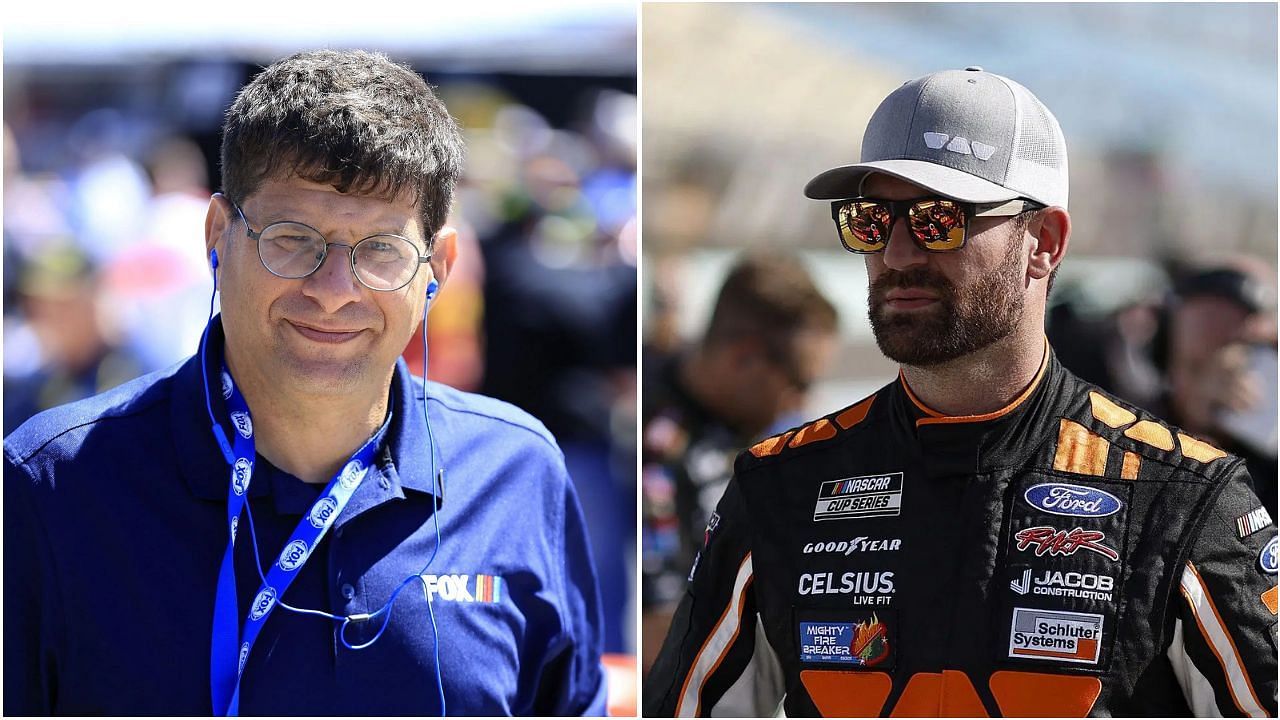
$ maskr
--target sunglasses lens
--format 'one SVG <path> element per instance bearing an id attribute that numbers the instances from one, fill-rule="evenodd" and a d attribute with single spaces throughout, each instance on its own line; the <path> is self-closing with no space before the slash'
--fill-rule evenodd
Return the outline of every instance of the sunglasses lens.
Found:
<path id="1" fill-rule="evenodd" d="M 920 202 L 912 206 L 909 215 L 909 223 L 912 234 L 926 249 L 936 251 L 956 250 L 964 245 L 966 234 L 967 220 L 964 210 L 956 203 L 949 200 L 940 199 Z"/>
<path id="2" fill-rule="evenodd" d="M 860 201 L 850 201 L 838 207 L 836 220 L 842 243 L 850 251 L 863 253 L 878 252 L 884 248 L 889 236 L 890 210 L 880 203 Z"/>

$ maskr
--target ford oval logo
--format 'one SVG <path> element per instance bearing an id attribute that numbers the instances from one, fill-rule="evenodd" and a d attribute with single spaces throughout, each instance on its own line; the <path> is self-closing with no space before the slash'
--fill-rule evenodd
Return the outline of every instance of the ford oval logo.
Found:
<path id="1" fill-rule="evenodd" d="M 1024 497 L 1027 503 L 1036 508 L 1057 515 L 1081 517 L 1102 517 L 1114 514 L 1122 507 L 1121 501 L 1109 493 L 1095 488 L 1063 483 L 1049 483 L 1032 486 L 1025 492 Z"/>
<path id="2" fill-rule="evenodd" d="M 1278 565 L 1277 552 L 1278 550 L 1278 538 L 1274 535 L 1269 542 L 1261 549 L 1259 556 L 1259 567 L 1264 573 L 1277 574 Z"/>

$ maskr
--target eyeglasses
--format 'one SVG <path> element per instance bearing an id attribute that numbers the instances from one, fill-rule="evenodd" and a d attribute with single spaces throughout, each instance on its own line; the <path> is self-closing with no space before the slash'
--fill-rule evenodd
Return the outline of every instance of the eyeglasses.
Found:
<path id="1" fill-rule="evenodd" d="M 411 283 L 420 265 L 429 262 L 432 254 L 420 255 L 418 247 L 408 238 L 392 234 L 379 234 L 368 236 L 351 245 L 327 241 L 319 231 L 303 223 L 288 221 L 273 222 L 256 233 L 250 226 L 243 212 L 236 203 L 232 202 L 245 226 L 247 236 L 257 242 L 259 258 L 265 268 L 274 275 L 287 279 L 302 279 L 312 274 L 322 266 L 327 256 L 329 246 L 334 245 L 350 248 L 350 265 L 354 275 L 361 284 L 375 291 L 395 291 Z"/>
<path id="2" fill-rule="evenodd" d="M 947 252 L 961 249 L 965 244 L 970 219 L 980 217 L 1010 217 L 1045 206 L 1032 201 L 1020 199 L 995 204 L 974 204 L 938 197 L 893 201 L 857 197 L 833 201 L 832 214 L 843 246 L 851 252 L 864 254 L 880 252 L 885 248 L 897 219 L 905 214 L 910 236 L 921 249 L 931 252 Z"/>

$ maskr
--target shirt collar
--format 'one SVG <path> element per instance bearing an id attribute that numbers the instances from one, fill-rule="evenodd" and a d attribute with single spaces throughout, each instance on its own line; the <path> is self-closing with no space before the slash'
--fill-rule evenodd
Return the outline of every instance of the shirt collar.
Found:
<path id="1" fill-rule="evenodd" d="M 226 501 L 230 471 L 214 438 L 205 399 L 204 387 L 210 387 L 209 401 L 214 417 L 219 419 L 229 436 L 234 432 L 226 420 L 228 415 L 217 378 L 220 363 L 208 361 L 204 373 L 198 353 L 186 361 L 175 373 L 171 425 L 180 472 L 193 496 L 212 501 Z M 391 419 L 377 454 L 377 469 L 389 484 L 374 496 L 404 497 L 404 490 L 435 495 L 430 456 L 422 457 L 432 449 L 422 411 L 422 386 L 411 374 L 403 359 L 398 359 L 390 388 Z M 221 358 L 225 340 L 220 315 L 210 320 L 207 348 L 209 358 Z M 249 497 L 269 496 L 273 483 L 254 483 L 250 484 Z M 365 492 L 357 492 L 351 502 L 361 500 Z M 442 492 L 437 498 L 437 507 L 444 501 Z M 377 481 L 371 474 L 365 481 Z"/>

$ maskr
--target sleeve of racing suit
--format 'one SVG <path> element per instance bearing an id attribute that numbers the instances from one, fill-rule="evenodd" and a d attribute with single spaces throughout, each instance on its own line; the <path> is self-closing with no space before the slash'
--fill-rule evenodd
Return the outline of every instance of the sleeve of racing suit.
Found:
<path id="1" fill-rule="evenodd" d="M 1176 618 L 1173 640 L 1167 653 L 1192 713 L 1199 717 L 1275 717 L 1277 684 L 1276 628 L 1276 526 L 1257 500 L 1242 461 L 1229 473 L 1192 546 L 1181 575 L 1179 591 L 1175 597 Z"/>
<path id="2" fill-rule="evenodd" d="M 754 593 L 752 558 L 747 534 L 745 509 L 736 479 L 729 483 L 712 519 L 705 540 L 660 653 L 644 683 L 643 715 L 651 717 L 773 716 L 783 695 L 782 672 L 757 620 L 757 605 Z"/>

